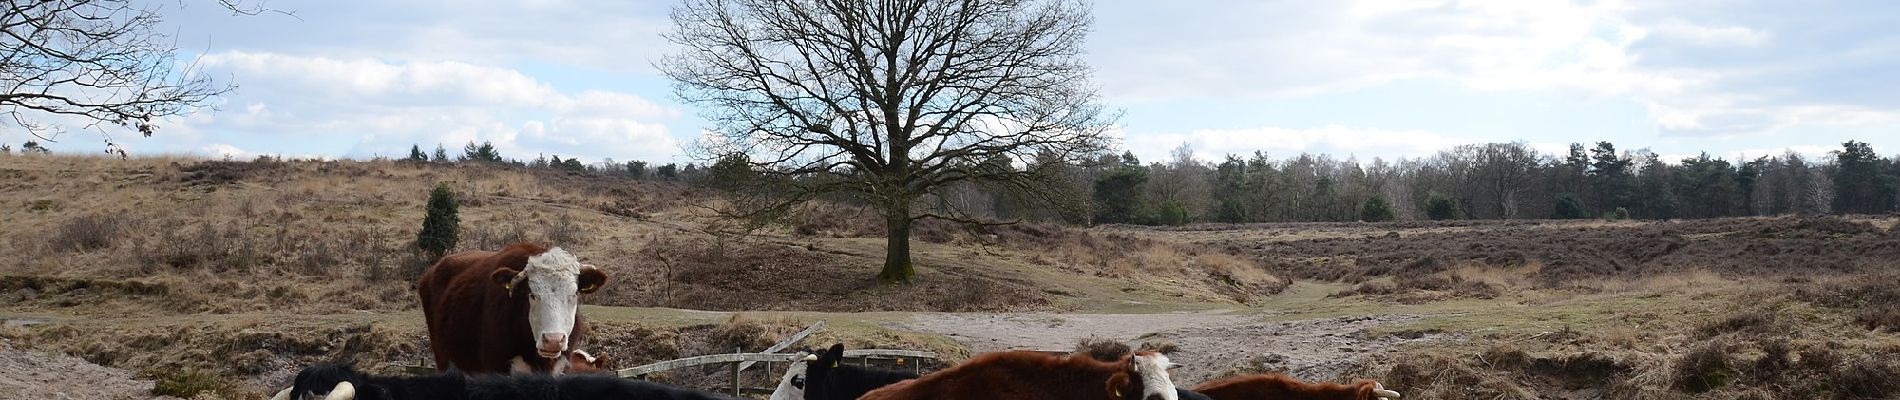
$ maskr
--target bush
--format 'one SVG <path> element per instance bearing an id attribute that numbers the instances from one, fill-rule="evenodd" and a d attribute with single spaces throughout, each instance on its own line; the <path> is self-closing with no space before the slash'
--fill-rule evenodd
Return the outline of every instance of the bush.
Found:
<path id="1" fill-rule="evenodd" d="M 1428 217 L 1433 220 L 1448 220 L 1460 218 L 1460 205 L 1457 199 L 1438 193 L 1432 193 L 1427 202 L 1426 213 Z"/>
<path id="2" fill-rule="evenodd" d="M 1132 348 L 1126 344 L 1115 340 L 1095 337 L 1080 340 L 1074 353 L 1084 354 L 1094 359 L 1104 361 L 1117 361 L 1122 357 L 1133 352 Z"/>
<path id="3" fill-rule="evenodd" d="M 417 247 L 439 258 L 456 245 L 459 227 L 459 220 L 455 195 L 446 183 L 439 183 L 432 191 L 426 207 L 426 212 L 422 228 L 417 235 Z"/>
<path id="4" fill-rule="evenodd" d="M 119 236 L 124 224 L 117 219 L 104 215 L 88 215 L 71 219 L 58 227 L 56 232 L 47 240 L 54 249 L 69 251 L 87 251 L 110 247 Z"/>
<path id="5" fill-rule="evenodd" d="M 1556 198 L 1553 211 L 1553 218 L 1558 219 L 1581 219 L 1587 217 L 1584 202 L 1575 195 L 1571 193 L 1561 193 Z"/>
<path id="6" fill-rule="evenodd" d="M 1701 393 L 1725 386 L 1732 376 L 1731 363 L 1727 347 L 1719 342 L 1709 342 L 1695 348 L 1678 360 L 1674 369 L 1674 383 L 1678 389 L 1691 393 Z"/>
<path id="7" fill-rule="evenodd" d="M 1158 211 L 1158 221 L 1160 224 L 1174 226 L 1182 225 L 1188 222 L 1189 217 L 1188 212 L 1185 207 L 1176 202 L 1169 202 L 1160 207 Z"/>
<path id="8" fill-rule="evenodd" d="M 1378 222 L 1391 221 L 1395 219 L 1395 212 L 1390 203 L 1382 196 L 1375 195 L 1367 200 L 1362 208 L 1360 219 L 1366 222 Z"/>
<path id="9" fill-rule="evenodd" d="M 171 375 L 161 376 L 154 384 L 151 394 L 159 396 L 169 396 L 190 399 L 202 393 L 217 393 L 225 391 L 229 385 L 212 374 L 194 370 Z"/>
<path id="10" fill-rule="evenodd" d="M 1601 219 L 1614 220 L 1626 220 L 1630 219 L 1630 211 L 1626 208 L 1622 207 L 1618 207 L 1613 210 L 1604 213 Z"/>

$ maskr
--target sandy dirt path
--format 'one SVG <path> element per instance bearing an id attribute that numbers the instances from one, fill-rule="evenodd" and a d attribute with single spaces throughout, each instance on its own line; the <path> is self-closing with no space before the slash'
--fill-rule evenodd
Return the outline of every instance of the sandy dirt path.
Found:
<path id="1" fill-rule="evenodd" d="M 1137 345 L 1143 342 L 1170 342 L 1179 348 L 1170 358 L 1184 366 L 1173 373 L 1177 383 L 1191 386 L 1231 369 L 1253 365 L 1263 370 L 1284 372 L 1306 380 L 1333 380 L 1370 357 L 1392 350 L 1395 345 L 1434 338 L 1432 334 L 1411 338 L 1388 336 L 1372 338 L 1362 332 L 1368 328 L 1414 321 L 1421 317 L 1412 315 L 1369 315 L 1266 323 L 1257 317 L 1215 312 L 1158 314 L 928 313 L 915 315 L 911 320 L 888 324 L 890 328 L 943 334 L 978 352 L 1019 349 L 1064 351 L 1074 349 L 1079 340 L 1094 337 L 1112 339 Z"/>
<path id="2" fill-rule="evenodd" d="M 153 381 L 136 379 L 132 372 L 93 364 L 83 359 L 61 354 L 15 349 L 11 343 L 0 340 L 0 399 L 68 399 L 72 400 L 111 399 L 177 399 L 173 397 L 152 395 Z"/>

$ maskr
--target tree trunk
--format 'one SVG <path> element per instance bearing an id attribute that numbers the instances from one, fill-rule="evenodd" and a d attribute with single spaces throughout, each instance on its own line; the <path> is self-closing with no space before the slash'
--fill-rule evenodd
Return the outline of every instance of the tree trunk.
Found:
<path id="1" fill-rule="evenodd" d="M 883 283 L 908 283 L 915 276 L 915 270 L 910 257 L 909 243 L 912 220 L 909 215 L 907 205 L 900 210 L 889 210 L 887 225 L 887 257 L 882 270 L 878 276 L 878 280 Z"/>

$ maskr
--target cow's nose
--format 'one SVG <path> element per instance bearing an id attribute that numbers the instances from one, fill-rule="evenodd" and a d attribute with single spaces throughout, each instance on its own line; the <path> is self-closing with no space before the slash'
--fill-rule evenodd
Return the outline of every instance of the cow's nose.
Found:
<path id="1" fill-rule="evenodd" d="M 546 349 L 565 349 L 565 343 L 567 338 L 567 334 L 561 333 L 541 333 L 541 348 Z"/>

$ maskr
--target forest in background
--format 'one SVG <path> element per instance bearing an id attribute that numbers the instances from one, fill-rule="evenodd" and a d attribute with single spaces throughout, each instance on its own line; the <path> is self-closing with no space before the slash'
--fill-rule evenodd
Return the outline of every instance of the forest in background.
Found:
<path id="1" fill-rule="evenodd" d="M 971 161 L 987 168 L 1032 169 L 1067 196 L 1026 196 L 1021 188 L 979 183 L 958 184 L 928 196 L 924 207 L 987 220 L 1033 220 L 1085 225 L 1108 224 L 1174 225 L 1198 222 L 1236 223 L 1476 219 L 1671 219 L 1751 216 L 1891 213 L 1900 205 L 1900 158 L 1878 156 L 1867 142 L 1849 141 L 1825 158 L 1811 158 L 1795 152 L 1736 161 L 1706 154 L 1672 161 L 1648 150 L 1619 150 L 1612 142 L 1572 143 L 1565 154 L 1545 154 L 1522 142 L 1461 145 L 1420 159 L 1360 161 L 1306 153 L 1276 160 L 1264 152 L 1228 156 L 1214 163 L 1196 159 L 1187 144 L 1173 150 L 1169 160 L 1144 163 L 1131 152 L 1102 152 L 1086 165 L 998 159 Z M 504 159 L 490 144 L 468 144 L 460 156 L 452 157 L 439 145 L 432 155 L 413 147 L 408 162 L 487 162 L 642 180 L 676 181 L 736 191 L 771 185 L 749 185 L 748 162 L 724 159 L 704 166 L 692 163 L 655 165 L 642 161 L 584 163 L 577 159 L 543 156 L 527 161 Z"/>

